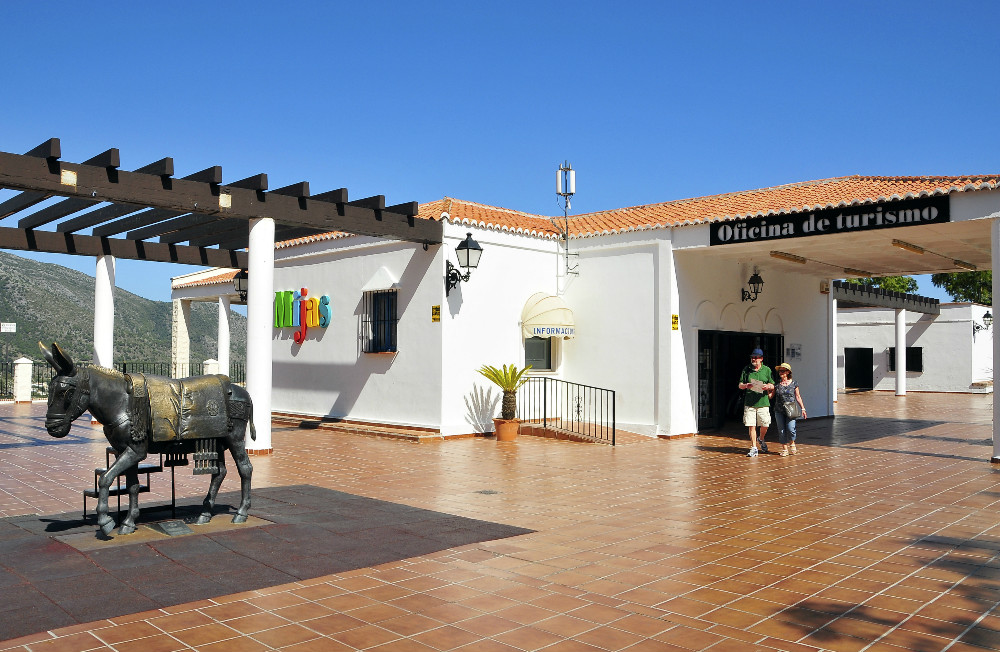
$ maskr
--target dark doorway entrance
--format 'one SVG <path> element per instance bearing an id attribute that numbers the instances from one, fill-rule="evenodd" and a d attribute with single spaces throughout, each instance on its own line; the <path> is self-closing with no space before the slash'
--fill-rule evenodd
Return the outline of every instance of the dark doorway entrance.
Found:
<path id="1" fill-rule="evenodd" d="M 749 354 L 755 348 L 761 348 L 764 353 L 764 365 L 772 368 L 784 360 L 783 336 L 778 334 L 758 334 L 724 331 L 699 331 L 698 372 L 698 419 L 699 429 L 717 429 L 722 427 L 728 419 L 740 419 L 742 414 L 741 393 L 737 386 L 740 373 L 749 362 Z"/>
<path id="2" fill-rule="evenodd" d="M 873 349 L 867 348 L 845 348 L 845 388 L 868 390 L 873 390 Z"/>

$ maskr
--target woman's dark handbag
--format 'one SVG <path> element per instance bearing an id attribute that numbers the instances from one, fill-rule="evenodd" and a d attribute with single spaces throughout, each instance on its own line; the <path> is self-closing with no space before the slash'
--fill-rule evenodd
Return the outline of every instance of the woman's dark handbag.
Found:
<path id="1" fill-rule="evenodd" d="M 782 409 L 785 415 L 790 420 L 800 419 L 802 415 L 798 402 L 794 400 L 782 403 Z"/>

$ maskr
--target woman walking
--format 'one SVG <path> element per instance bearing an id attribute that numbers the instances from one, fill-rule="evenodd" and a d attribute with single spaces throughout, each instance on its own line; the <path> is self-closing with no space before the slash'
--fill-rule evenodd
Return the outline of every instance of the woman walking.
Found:
<path id="1" fill-rule="evenodd" d="M 779 440 L 783 447 L 780 456 L 786 456 L 797 453 L 796 443 L 796 420 L 800 418 L 805 419 L 807 416 L 797 383 L 793 380 L 792 370 L 788 363 L 782 363 L 774 367 L 779 376 L 779 381 L 775 387 L 775 420 L 779 433 Z"/>

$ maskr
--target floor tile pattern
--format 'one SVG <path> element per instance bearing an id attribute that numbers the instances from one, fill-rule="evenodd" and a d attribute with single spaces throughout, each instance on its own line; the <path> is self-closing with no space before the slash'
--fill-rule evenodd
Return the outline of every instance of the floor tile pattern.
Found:
<path id="1" fill-rule="evenodd" d="M 282 487 L 288 480 L 359 497 L 532 530 L 521 536 L 461 544 L 421 555 L 215 597 L 37 633 L 0 644 L 0 649 L 41 651 L 126 650 L 308 650 L 642 651 L 977 651 L 1000 648 L 1000 470 L 991 464 L 991 396 L 913 394 L 903 397 L 871 392 L 839 396 L 837 418 L 801 422 L 797 455 L 745 457 L 747 443 L 739 431 L 616 447 L 525 437 L 510 445 L 478 438 L 426 445 L 281 428 L 274 431 L 275 456 L 254 459 L 256 488 Z M 78 430 L 65 442 L 40 442 L 38 411 L 12 405 L 0 411 L 0 514 L 60 514 L 78 505 L 78 488 L 104 453 L 99 431 Z M 178 475 L 181 500 L 199 503 L 206 483 Z M 386 543 L 386 536 L 369 538 L 373 550 Z M 155 493 L 142 495 L 146 503 L 164 499 Z M 0 582 L 5 587 L 21 578 L 6 576 Z M 12 606 L 0 602 L 0 620 Z"/>

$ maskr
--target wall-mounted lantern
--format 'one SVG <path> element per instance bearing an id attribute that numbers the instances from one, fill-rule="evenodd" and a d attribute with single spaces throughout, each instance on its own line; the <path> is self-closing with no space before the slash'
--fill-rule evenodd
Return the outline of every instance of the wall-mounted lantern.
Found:
<path id="1" fill-rule="evenodd" d="M 456 246 L 455 252 L 459 265 L 466 273 L 462 274 L 454 267 L 450 261 L 446 261 L 446 275 L 445 279 L 446 297 L 450 294 L 451 290 L 456 288 L 459 282 L 467 282 L 471 276 L 471 270 L 477 268 L 483 249 L 472 237 L 472 233 L 468 231 L 467 238 Z"/>
<path id="2" fill-rule="evenodd" d="M 756 269 L 748 281 L 749 292 L 746 288 L 742 289 L 742 301 L 755 301 L 762 289 L 764 284 L 763 280 Z"/>
<path id="3" fill-rule="evenodd" d="M 248 290 L 248 271 L 242 268 L 234 277 L 234 288 L 239 297 L 240 302 L 246 302 Z"/>
<path id="4" fill-rule="evenodd" d="M 986 330 L 990 328 L 992 324 L 993 318 L 992 314 L 988 310 L 983 316 L 982 321 L 983 321 L 982 325 L 973 321 L 973 335 L 975 339 L 976 332 L 977 333 L 983 330 Z"/>

